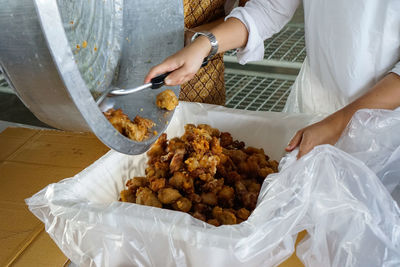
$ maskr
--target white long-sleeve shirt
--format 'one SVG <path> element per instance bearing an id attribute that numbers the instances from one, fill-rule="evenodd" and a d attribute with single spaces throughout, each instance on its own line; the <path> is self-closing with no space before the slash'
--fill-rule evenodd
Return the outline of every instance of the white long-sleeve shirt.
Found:
<path id="1" fill-rule="evenodd" d="M 303 0 L 305 23 L 305 34 L 307 57 L 293 87 L 287 103 L 286 111 L 314 113 L 318 112 L 327 113 L 333 112 L 347 104 L 366 92 L 387 73 L 391 71 L 400 75 L 400 14 L 400 0 L 395 0 Z M 249 61 L 262 60 L 264 52 L 263 41 L 279 31 L 290 19 L 301 2 L 300 0 L 250 0 L 245 7 L 235 8 L 227 18 L 232 17 L 240 19 L 245 25 L 249 32 L 247 46 L 238 51 L 238 61 L 243 64 Z"/>

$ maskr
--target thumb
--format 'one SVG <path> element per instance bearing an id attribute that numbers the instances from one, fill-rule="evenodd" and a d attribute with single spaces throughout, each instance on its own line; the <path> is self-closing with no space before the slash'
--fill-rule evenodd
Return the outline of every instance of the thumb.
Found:
<path id="1" fill-rule="evenodd" d="M 302 139 L 303 135 L 303 129 L 298 131 L 297 131 L 295 135 L 290 141 L 285 149 L 288 152 L 293 151 L 300 143 Z"/>
<path id="2" fill-rule="evenodd" d="M 173 71 L 179 68 L 180 66 L 175 63 L 173 63 L 168 60 L 166 60 L 160 64 L 153 67 L 150 70 L 146 76 L 144 80 L 144 83 L 148 83 L 150 82 L 152 78 L 156 77 L 158 75 L 163 74 L 170 71 Z"/>

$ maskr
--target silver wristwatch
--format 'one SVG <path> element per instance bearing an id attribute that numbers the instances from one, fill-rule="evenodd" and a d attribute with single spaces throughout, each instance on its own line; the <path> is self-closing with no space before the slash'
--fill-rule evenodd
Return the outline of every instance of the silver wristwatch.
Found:
<path id="1" fill-rule="evenodd" d="M 215 36 L 211 32 L 201 31 L 202 32 L 197 32 L 192 36 L 191 41 L 192 43 L 197 37 L 202 36 L 204 36 L 208 38 L 210 42 L 211 46 L 211 50 L 209 54 L 206 58 L 206 60 L 210 60 L 216 54 L 218 50 L 218 42 Z"/>

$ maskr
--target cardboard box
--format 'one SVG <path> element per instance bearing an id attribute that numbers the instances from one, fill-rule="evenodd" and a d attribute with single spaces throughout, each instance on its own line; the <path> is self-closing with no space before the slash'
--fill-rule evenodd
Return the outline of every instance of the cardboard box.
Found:
<path id="1" fill-rule="evenodd" d="M 47 234 L 42 223 L 30 212 L 25 204 L 24 199 L 30 197 L 48 184 L 73 176 L 88 166 L 108 151 L 109 149 L 105 146 L 92 134 L 63 132 L 50 130 L 36 130 L 21 128 L 9 128 L 0 134 L 0 180 L 1 184 L 0 191 L 0 266 L 63 266 L 67 259 Z M 303 266 L 297 257 L 294 255 L 281 265 L 285 267 Z M 298 237 L 298 241 L 306 234 L 302 232 Z"/>
<path id="2" fill-rule="evenodd" d="M 67 259 L 44 230 L 44 226 L 27 208 L 24 199 L 30 197 L 48 184 L 74 175 L 95 161 L 109 150 L 96 137 L 91 134 L 70 133 L 48 130 L 37 130 L 22 128 L 8 128 L 0 134 L 0 233 L 0 266 L 63 266 Z"/>

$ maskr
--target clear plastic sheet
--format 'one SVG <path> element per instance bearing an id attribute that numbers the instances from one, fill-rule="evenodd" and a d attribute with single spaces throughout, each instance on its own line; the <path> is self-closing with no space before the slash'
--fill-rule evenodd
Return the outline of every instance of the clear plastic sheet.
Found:
<path id="1" fill-rule="evenodd" d="M 345 151 L 364 162 L 370 169 L 374 171 L 391 194 L 394 199 L 400 204 L 400 110 L 395 111 L 383 110 L 361 110 L 355 114 L 342 137 L 336 145 L 339 148 Z"/>
<path id="2" fill-rule="evenodd" d="M 324 145 L 318 147 L 299 160 L 295 160 L 296 150 L 282 158 L 280 173 L 268 176 L 262 187 L 257 207 L 247 221 L 238 225 L 213 227 L 184 213 L 116 201 L 127 179 L 144 173 L 146 155 L 128 156 L 111 151 L 76 176 L 48 186 L 27 200 L 30 210 L 45 223 L 46 230 L 65 254 L 75 263 L 81 266 L 275 266 L 287 259 L 294 251 L 294 245 L 298 232 L 306 229 L 309 233 L 298 246 L 298 257 L 308 266 L 400 266 L 400 210 L 374 172 L 359 159 L 333 146 Z M 297 114 L 290 115 L 282 113 L 239 111 L 208 105 L 181 102 L 167 131 L 169 137 L 182 134 L 184 123 L 207 123 L 222 130 L 231 132 L 234 137 L 251 145 L 264 148 L 267 154 L 276 159 L 284 155 L 283 149 L 296 130 L 320 119 L 322 117 Z M 395 114 L 382 114 L 382 120 Z M 373 128 L 375 124 L 363 124 L 363 127 Z M 375 111 L 367 111 L 373 118 Z M 345 143 L 345 135 L 340 142 Z"/>

